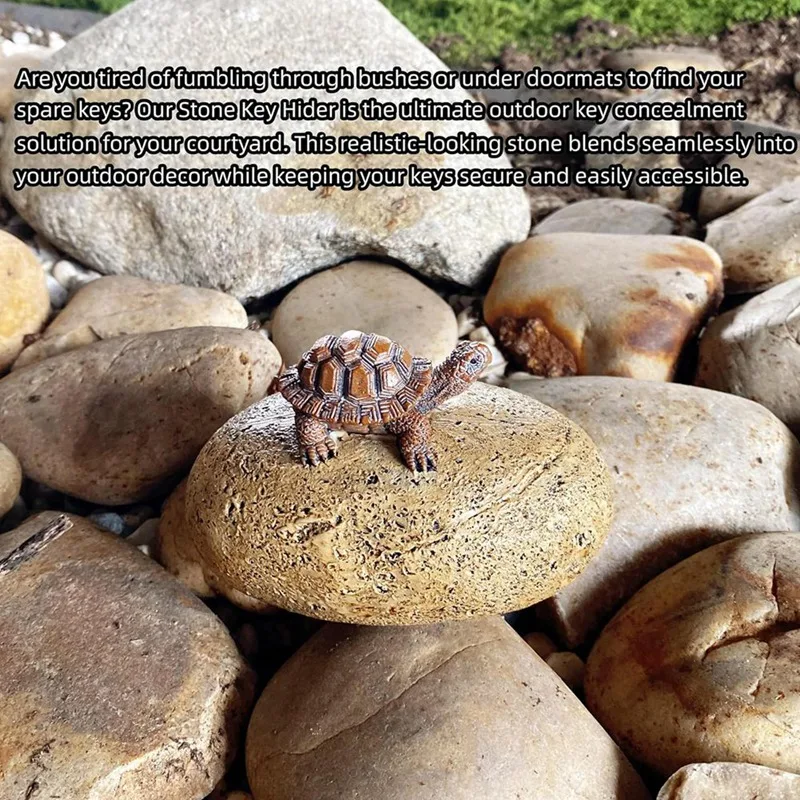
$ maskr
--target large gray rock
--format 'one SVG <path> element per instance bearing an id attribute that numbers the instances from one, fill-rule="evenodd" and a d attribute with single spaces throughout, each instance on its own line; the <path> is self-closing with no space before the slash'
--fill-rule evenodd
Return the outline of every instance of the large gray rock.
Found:
<path id="1" fill-rule="evenodd" d="M 800 503 L 797 492 L 800 473 L 800 448 L 794 436 L 772 413 L 755 403 L 729 394 L 675 384 L 602 377 L 512 381 L 517 389 L 565 414 L 589 434 L 610 468 L 614 490 L 615 517 L 607 541 L 580 576 L 545 603 L 560 636 L 571 646 L 585 641 L 617 607 L 646 582 L 686 556 L 710 544 L 742 534 L 765 531 L 800 530 Z"/>
<path id="2" fill-rule="evenodd" d="M 95 135 L 104 128 L 92 120 L 31 125 L 10 124 L 4 141 L 2 182 L 19 212 L 50 240 L 85 263 L 105 273 L 127 273 L 158 280 L 223 289 L 242 298 L 274 291 L 316 270 L 354 256 L 375 253 L 396 258 L 425 273 L 470 285 L 483 277 L 488 266 L 507 245 L 526 236 L 530 222 L 527 201 L 522 188 L 507 189 L 378 187 L 364 191 L 272 187 L 252 188 L 68 188 L 11 190 L 13 168 L 53 165 L 53 156 L 14 156 L 13 139 L 20 134 L 72 132 L 77 135 Z M 180 64 L 188 70 L 210 70 L 221 64 L 259 71 L 280 65 L 292 70 L 329 70 L 362 65 L 371 70 L 403 69 L 431 72 L 446 68 L 375 0 L 294 0 L 139 0 L 72 41 L 52 59 L 52 67 L 84 71 L 111 63 L 117 70 Z M 285 167 L 398 168 L 413 162 L 422 167 L 474 167 L 507 166 L 506 160 L 467 156 L 296 155 L 234 156 L 59 156 L 62 166 L 171 167 L 227 167 L 236 160 L 269 169 L 278 161 Z M 291 134 L 302 131 L 363 136 L 373 131 L 454 134 L 462 131 L 490 135 L 485 123 L 445 123 L 334 121 L 328 122 L 290 121 L 150 122 L 133 119 L 112 124 L 116 135 L 215 135 L 266 136 L 281 130 L 293 150 Z M 347 90 L 339 94 L 316 91 L 150 90 L 81 91 L 74 94 L 93 101 L 128 99 L 274 102 L 289 98 L 337 101 L 342 95 L 355 102 L 371 97 L 397 103 L 419 96 L 452 103 L 469 98 L 462 90 L 395 91 Z M 27 98 L 38 101 L 65 98 L 42 90 Z"/>

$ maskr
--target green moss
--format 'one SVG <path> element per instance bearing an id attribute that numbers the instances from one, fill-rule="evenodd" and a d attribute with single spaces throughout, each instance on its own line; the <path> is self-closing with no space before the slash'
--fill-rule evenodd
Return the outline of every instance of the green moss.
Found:
<path id="1" fill-rule="evenodd" d="M 730 23 L 791 16 L 800 12 L 800 0 L 383 0 L 386 6 L 424 42 L 442 41 L 444 58 L 452 63 L 471 63 L 496 56 L 509 44 L 536 53 L 547 53 L 553 36 L 569 30 L 579 19 L 586 17 L 623 24 L 641 37 L 657 37 L 674 33 L 709 34 L 723 30 Z M 98 11 L 111 12 L 125 5 L 129 0 L 30 0 L 51 5 L 86 8 Z"/>

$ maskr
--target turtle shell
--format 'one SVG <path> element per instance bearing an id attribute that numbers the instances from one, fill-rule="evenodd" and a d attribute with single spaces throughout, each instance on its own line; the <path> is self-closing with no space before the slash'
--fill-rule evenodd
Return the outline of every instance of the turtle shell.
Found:
<path id="1" fill-rule="evenodd" d="M 303 355 L 297 365 L 289 369 L 280 379 L 279 389 L 295 409 L 331 424 L 362 426 L 379 425 L 396 419 L 414 406 L 431 381 L 432 374 L 431 363 L 427 359 L 414 357 L 402 346 L 383 336 L 355 331 L 349 331 L 339 336 L 329 335 L 321 338 Z"/>

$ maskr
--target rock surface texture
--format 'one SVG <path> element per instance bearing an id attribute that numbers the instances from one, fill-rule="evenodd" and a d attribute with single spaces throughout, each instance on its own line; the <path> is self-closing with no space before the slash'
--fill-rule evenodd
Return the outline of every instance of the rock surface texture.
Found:
<path id="1" fill-rule="evenodd" d="M 133 547 L 73 515 L 73 527 L 28 562 L 0 577 L 0 742 L 0 796 L 10 799 L 43 797 L 103 800 L 141 800 L 145 797 L 174 800 L 203 797 L 213 789 L 233 757 L 253 697 L 253 677 L 221 621 L 162 570 Z M 0 538 L 0 557 L 7 555 L 55 515 L 47 511 Z"/>
<path id="2" fill-rule="evenodd" d="M 393 437 L 353 436 L 340 444 L 338 457 L 312 469 L 302 466 L 296 446 L 293 408 L 279 395 L 271 396 L 224 425 L 203 450 L 192 469 L 187 490 L 187 519 L 197 532 L 196 546 L 207 569 L 227 586 L 282 608 L 327 620 L 371 624 L 412 624 L 507 612 L 546 598 L 578 575 L 603 542 L 611 518 L 609 475 L 585 432 L 548 408 L 502 389 L 478 383 L 431 414 L 433 447 L 439 452 L 438 473 L 417 476 L 402 463 Z"/>
<path id="3" fill-rule="evenodd" d="M 16 371 L 0 380 L 0 438 L 18 457 L 25 475 L 60 491 L 96 503 L 112 505 L 140 501 L 188 468 L 206 441 L 223 422 L 265 395 L 280 366 L 280 357 L 272 344 L 259 333 L 228 328 L 194 328 L 119 337 L 70 351 Z"/>
<path id="4" fill-rule="evenodd" d="M 604 731 L 566 687 L 503 620 L 491 619 L 442 625 L 379 629 L 328 625 L 300 650 L 269 683 L 257 705 L 247 734 L 247 771 L 255 800 L 337 800 L 360 797 L 393 800 L 471 800 L 494 797 L 524 800 L 645 800 L 649 796 L 636 774 Z"/>
<path id="5" fill-rule="evenodd" d="M 722 539 L 765 530 L 800 530 L 800 503 L 797 492 L 800 481 L 800 445 L 787 428 L 764 407 L 733 396 L 687 386 L 609 378 L 589 377 L 541 381 L 532 379 L 514 384 L 518 389 L 561 412 L 587 431 L 609 466 L 614 488 L 615 515 L 609 539 L 581 576 L 546 603 L 561 636 L 571 647 L 585 641 L 623 601 L 643 584 L 690 553 Z"/>
<path id="6" fill-rule="evenodd" d="M 800 616 L 800 533 L 776 533 L 745 536 L 707 548 L 657 577 L 633 597 L 603 631 L 588 659 L 585 681 L 587 706 L 629 755 L 665 775 L 693 762 L 742 761 L 794 772 L 800 772 L 800 674 L 798 623 Z"/>
<path id="7" fill-rule="evenodd" d="M 707 764 L 692 764 L 678 770 L 662 787 L 657 800 L 743 800 L 795 800 L 800 794 L 800 775 L 750 764 L 727 762 L 718 762 Z"/>
<path id="8" fill-rule="evenodd" d="M 527 236 L 530 224 L 529 206 L 522 189 L 450 187 L 434 192 L 427 188 L 378 186 L 359 193 L 332 186 L 310 190 L 283 186 L 194 188 L 130 187 L 123 189 L 72 188 L 12 190 L 11 169 L 52 165 L 52 156 L 15 156 L 12 151 L 14 136 L 42 131 L 93 136 L 101 129 L 95 121 L 67 121 L 30 126 L 9 123 L 2 150 L 2 180 L 7 194 L 23 216 L 60 248 L 105 274 L 125 274 L 226 290 L 240 298 L 262 295 L 281 288 L 310 273 L 355 256 L 378 253 L 398 260 L 421 272 L 470 285 L 480 279 L 506 246 Z M 447 68 L 376 0 L 295 0 L 139 0 L 86 32 L 51 59 L 53 69 L 93 69 L 106 62 L 118 69 L 155 68 L 178 64 L 190 71 L 213 70 L 216 65 L 231 65 L 254 71 L 278 64 L 290 70 L 333 70 L 368 65 L 372 71 L 395 69 L 435 72 Z M 267 125 L 261 118 L 235 122 L 239 136 L 266 136 L 282 129 L 291 154 L 248 156 L 248 163 L 270 170 L 276 162 L 287 168 L 403 168 L 413 161 L 420 167 L 484 168 L 508 165 L 504 159 L 475 156 L 298 155 L 290 135 L 301 132 L 367 136 L 371 131 L 490 135 L 485 123 L 340 120 L 320 122 L 283 120 Z M 356 103 L 371 98 L 398 103 L 420 96 L 420 90 L 345 90 L 339 95 L 320 90 L 176 90 L 86 90 L 75 94 L 89 101 L 129 100 L 229 102 L 248 101 L 277 102 L 287 98 L 331 102 L 343 96 Z M 119 156 L 70 156 L 61 159 L 65 166 L 168 167 L 228 168 L 236 156 L 157 155 L 136 159 L 133 153 Z M 232 122 L 145 121 L 134 119 L 113 124 L 116 135 L 228 136 Z M 462 102 L 469 97 L 462 89 L 423 91 L 423 97 L 445 102 Z M 62 99 L 45 91 L 28 96 L 35 101 Z"/>

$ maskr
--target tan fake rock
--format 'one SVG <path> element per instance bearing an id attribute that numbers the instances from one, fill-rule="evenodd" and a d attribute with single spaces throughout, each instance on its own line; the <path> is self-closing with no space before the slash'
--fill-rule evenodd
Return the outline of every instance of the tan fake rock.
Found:
<path id="1" fill-rule="evenodd" d="M 548 216 L 533 229 L 532 233 L 539 234 L 568 232 L 579 233 L 591 233 L 656 235 L 686 234 L 691 232 L 692 224 L 688 215 L 672 211 L 655 204 L 634 200 L 607 198 L 593 198 L 572 203 Z"/>
<path id="2" fill-rule="evenodd" d="M 641 120 L 637 121 L 615 119 L 612 113 L 608 120 L 594 126 L 590 132 L 592 137 L 618 137 L 624 134 L 636 138 L 656 136 L 661 137 L 678 137 L 681 132 L 679 120 Z M 586 153 L 586 167 L 595 170 L 606 170 L 617 164 L 629 170 L 680 169 L 679 155 L 643 153 L 638 151 L 630 154 L 610 154 Z M 635 178 L 627 190 L 621 187 L 604 187 L 599 189 L 600 193 L 610 197 L 623 197 L 655 203 L 673 210 L 680 208 L 683 197 L 683 186 L 652 186 L 639 184 Z M 664 102 L 673 102 L 677 99 L 669 91 L 653 90 L 634 95 L 637 101 L 652 104 Z"/>
<path id="3" fill-rule="evenodd" d="M 796 433 L 800 433 L 800 398 L 796 379 L 800 371 L 800 276 L 779 284 L 741 306 L 714 319 L 706 329 L 701 339 L 697 379 L 698 385 L 746 397 L 768 408 Z"/>
<path id="4" fill-rule="evenodd" d="M 615 520 L 605 545 L 581 576 L 545 604 L 561 636 L 571 648 L 586 640 L 622 602 L 655 575 L 708 544 L 745 533 L 800 529 L 800 502 L 796 493 L 800 482 L 800 446 L 787 428 L 766 409 L 742 398 L 688 386 L 596 377 L 513 382 L 515 388 L 563 413 L 587 431 L 610 468 L 614 489 Z"/>
<path id="5" fill-rule="evenodd" d="M 628 762 L 579 701 L 501 618 L 426 626 L 375 628 L 327 625 L 284 665 L 265 689 L 250 721 L 246 749 L 248 778 L 255 800 L 340 800 L 344 798 L 382 798 L 386 800 L 474 800 L 478 798 L 514 798 L 528 800 L 645 800 L 649 795 Z"/>
<path id="6" fill-rule="evenodd" d="M 154 558 L 187 588 L 199 597 L 225 596 L 234 604 L 254 613 L 266 613 L 272 611 L 273 607 L 257 601 L 235 590 L 226 590 L 213 575 L 207 576 L 203 570 L 202 561 L 197 551 L 195 542 L 196 534 L 192 527 L 187 524 L 185 513 L 186 479 L 184 479 L 171 494 L 164 505 L 158 525 L 154 549 Z"/>
<path id="7" fill-rule="evenodd" d="M 443 360 L 455 346 L 458 336 L 456 318 L 450 305 L 421 282 L 401 269 L 377 262 L 361 260 L 323 271 L 305 280 L 289 293 L 277 308 L 272 321 L 272 339 L 287 364 L 297 363 L 304 352 L 321 336 L 355 330 L 381 334 L 401 344 L 415 355 L 427 357 L 436 362 Z"/>
<path id="8" fill-rule="evenodd" d="M 800 177 L 751 200 L 736 210 L 711 222 L 707 230 L 706 243 L 717 250 L 725 266 L 725 288 L 727 293 L 747 293 L 761 291 L 800 274 Z"/>
<path id="9" fill-rule="evenodd" d="M 672 379 L 683 346 L 718 303 L 722 287 L 722 266 L 718 255 L 706 245 L 684 237 L 621 235 L 589 233 L 556 233 L 533 237 L 507 250 L 484 302 L 484 316 L 500 343 L 523 368 L 535 374 L 551 377 L 579 374 L 610 375 L 664 381 Z"/>
<path id="10" fill-rule="evenodd" d="M 741 170 L 748 179 L 748 186 L 707 186 L 702 189 L 698 211 L 699 218 L 704 223 L 730 213 L 747 202 L 783 184 L 800 177 L 800 154 L 777 154 L 768 155 L 753 153 L 744 158 L 734 155 L 727 156 L 721 163 Z"/>
<path id="11" fill-rule="evenodd" d="M 128 544 L 73 515 L 73 527 L 28 562 L 0 578 L 0 738 L 0 798 L 51 797 L 100 800 L 180 800 L 203 797 L 213 789 L 233 757 L 252 698 L 253 677 L 221 622 L 157 565 Z M 49 512 L 33 518 L 14 531 L 0 537 L 0 558 L 8 554 L 55 516 Z"/>
<path id="12" fill-rule="evenodd" d="M 12 507 L 20 492 L 22 481 L 22 473 L 20 465 L 13 453 L 4 445 L 0 442 L 0 519 L 4 516 Z"/>
<path id="13" fill-rule="evenodd" d="M 223 422 L 265 395 L 280 366 L 280 357 L 272 344 L 259 333 L 228 328 L 192 328 L 113 338 L 58 355 L 14 372 L 0 381 L 0 437 L 20 459 L 25 475 L 58 490 L 95 503 L 109 505 L 135 502 L 162 488 L 169 479 L 188 468 L 206 441 Z"/>
<path id="14" fill-rule="evenodd" d="M 281 608 L 324 619 L 367 624 L 410 624 L 500 613 L 524 607 L 551 595 L 581 572 L 602 543 L 611 518 L 608 472 L 586 434 L 550 409 L 502 389 L 479 383 L 432 414 L 434 446 L 440 456 L 436 475 L 416 476 L 401 462 L 393 437 L 352 436 L 340 444 L 338 457 L 313 469 L 302 466 L 295 442 L 293 410 L 280 395 L 273 395 L 234 418 L 213 436 L 192 468 L 187 493 L 187 517 L 197 532 L 196 545 L 205 565 L 224 585 Z"/>
<path id="15" fill-rule="evenodd" d="M 23 350 L 14 365 L 15 369 L 68 350 L 123 335 L 201 326 L 247 328 L 247 313 L 235 298 L 217 291 L 154 282 L 130 276 L 113 276 L 99 279 L 88 284 L 78 291 L 65 308 L 46 329 L 39 339 Z"/>
<path id="16" fill-rule="evenodd" d="M 661 65 L 672 71 L 683 71 L 690 67 L 705 71 L 725 71 L 726 67 L 720 58 L 715 53 L 701 48 L 687 47 L 676 47 L 668 50 L 664 49 L 636 48 L 608 52 L 601 58 L 601 65 L 607 69 L 619 71 L 626 71 L 630 69 L 650 72 Z"/>
<path id="17" fill-rule="evenodd" d="M 800 771 L 800 634 L 800 533 L 774 533 L 745 536 L 707 548 L 657 577 L 635 595 L 602 632 L 588 659 L 585 681 L 586 702 L 596 717 L 630 755 L 666 776 L 692 762 L 743 761 L 795 772 Z"/>
<path id="18" fill-rule="evenodd" d="M 706 764 L 693 764 L 683 767 L 670 777 L 659 792 L 657 800 L 746 800 L 795 800 L 800 794 L 800 775 L 751 764 L 724 762 Z"/>
<path id="19" fill-rule="evenodd" d="M 25 336 L 38 333 L 50 313 L 50 301 L 44 272 L 34 252 L 20 240 L 4 231 L 0 231 L 0 374 L 12 364 L 22 349 Z"/>

